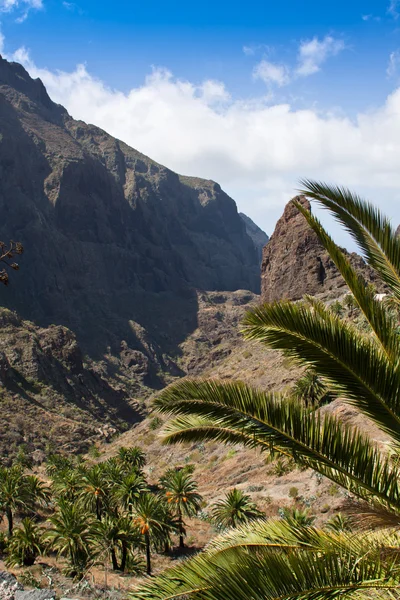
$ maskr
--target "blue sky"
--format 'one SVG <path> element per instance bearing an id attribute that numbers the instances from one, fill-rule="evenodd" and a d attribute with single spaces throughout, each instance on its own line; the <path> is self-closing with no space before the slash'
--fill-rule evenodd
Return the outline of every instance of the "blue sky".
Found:
<path id="1" fill-rule="evenodd" d="M 0 0 L 3 55 L 23 63 L 34 76 L 41 76 L 54 100 L 63 103 L 74 117 L 93 122 L 176 171 L 216 179 L 234 197 L 238 205 L 270 233 L 286 201 L 293 195 L 299 177 L 307 176 L 337 181 L 358 189 L 380 203 L 397 224 L 400 220 L 400 93 L 398 89 L 400 70 L 400 0 L 306 1 L 288 0 L 284 2 L 256 1 L 150 2 L 124 1 Z"/>

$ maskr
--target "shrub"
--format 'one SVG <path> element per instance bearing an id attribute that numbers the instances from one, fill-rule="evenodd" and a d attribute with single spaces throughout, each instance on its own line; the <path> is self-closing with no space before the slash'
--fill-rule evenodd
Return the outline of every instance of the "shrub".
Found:
<path id="1" fill-rule="evenodd" d="M 149 428 L 153 431 L 158 429 L 162 424 L 163 422 L 161 418 L 157 416 L 151 420 L 149 424 Z"/>

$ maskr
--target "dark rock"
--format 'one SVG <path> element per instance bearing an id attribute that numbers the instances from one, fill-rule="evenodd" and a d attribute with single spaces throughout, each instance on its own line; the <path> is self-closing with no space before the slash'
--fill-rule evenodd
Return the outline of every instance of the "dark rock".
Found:
<path id="1" fill-rule="evenodd" d="M 53 324 L 64 326 L 75 332 L 80 345 L 95 358 L 102 358 L 108 346 L 117 354 L 121 340 L 125 340 L 131 349 L 144 351 L 131 323 L 135 323 L 145 330 L 160 361 L 163 353 L 174 351 L 195 326 L 197 307 L 192 288 L 211 290 L 259 289 L 259 268 L 257 252 L 232 199 L 214 182 L 196 178 L 179 176 L 94 126 L 73 120 L 64 108 L 51 102 L 41 80 L 33 80 L 20 65 L 0 59 L 0 206 L 1 210 L 0 239 L 15 239 L 23 242 L 25 253 L 21 261 L 21 270 L 7 290 L 0 289 L 0 304 L 14 308 L 22 318 L 31 320 L 43 327 Z M 74 373 L 81 370 L 81 359 L 77 346 L 63 342 L 63 352 L 69 347 L 67 354 L 60 358 Z M 46 334 L 49 351 L 58 343 L 57 338 L 67 335 L 65 330 L 59 329 Z M 37 373 L 41 369 L 37 359 Z"/>
<path id="2" fill-rule="evenodd" d="M 269 236 L 259 227 L 246 215 L 243 213 L 239 213 L 240 216 L 245 224 L 247 233 L 251 238 L 256 248 L 260 264 L 262 260 L 262 255 L 264 246 L 269 242 Z"/>

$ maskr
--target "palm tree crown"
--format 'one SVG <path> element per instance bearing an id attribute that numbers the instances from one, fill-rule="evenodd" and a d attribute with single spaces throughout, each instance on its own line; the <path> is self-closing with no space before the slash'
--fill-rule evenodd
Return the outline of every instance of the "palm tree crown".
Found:
<path id="1" fill-rule="evenodd" d="M 183 470 L 171 470 L 162 478 L 161 482 L 167 503 L 169 504 L 172 512 L 176 515 L 179 532 L 179 544 L 182 549 L 184 547 L 185 525 L 183 519 L 184 516 L 190 517 L 195 515 L 200 510 L 202 498 L 197 491 L 197 484 L 191 476 Z"/>
<path id="2" fill-rule="evenodd" d="M 212 517 L 214 522 L 219 526 L 223 528 L 230 528 L 262 518 L 265 516 L 257 507 L 255 503 L 251 501 L 250 496 L 246 495 L 240 490 L 236 488 L 228 492 L 224 498 L 216 502 L 212 507 Z"/>

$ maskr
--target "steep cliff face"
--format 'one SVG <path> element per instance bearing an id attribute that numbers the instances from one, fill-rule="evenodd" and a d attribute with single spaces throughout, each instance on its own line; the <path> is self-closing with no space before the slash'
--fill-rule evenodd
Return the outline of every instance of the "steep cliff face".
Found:
<path id="1" fill-rule="evenodd" d="M 346 288 L 345 283 L 317 236 L 309 226 L 303 216 L 297 209 L 292 202 L 289 202 L 277 224 L 268 244 L 264 247 L 261 270 L 261 294 L 263 302 L 269 302 L 282 299 L 298 300 L 306 294 L 313 295 L 328 293 L 337 293 Z M 361 257 L 355 253 L 347 254 L 352 264 L 368 281 L 377 283 L 376 277 L 373 271 L 369 269 Z M 304 196 L 300 196 L 295 199 L 300 201 L 304 207 L 310 210 L 310 203 Z"/>
<path id="2" fill-rule="evenodd" d="M 109 348 L 119 352 L 122 343 L 134 350 L 156 355 L 161 364 L 165 355 L 174 351 L 190 331 L 196 327 L 197 298 L 192 289 L 221 290 L 248 289 L 257 292 L 259 287 L 259 269 L 257 251 L 237 211 L 235 202 L 214 182 L 179 176 L 95 127 L 72 119 L 64 108 L 52 102 L 40 80 L 32 80 L 22 66 L 0 59 L 0 237 L 6 241 L 11 238 L 22 241 L 26 250 L 20 275 L 14 278 L 10 289 L 0 289 L 0 304 L 16 310 L 20 315 L 44 326 L 54 323 L 68 326 L 76 333 L 85 350 L 100 356 Z"/>
<path id="3" fill-rule="evenodd" d="M 246 231 L 253 241 L 256 248 L 260 264 L 261 264 L 262 260 L 262 255 L 264 246 L 268 243 L 269 237 L 253 220 L 243 213 L 239 213 L 246 227 Z"/>

